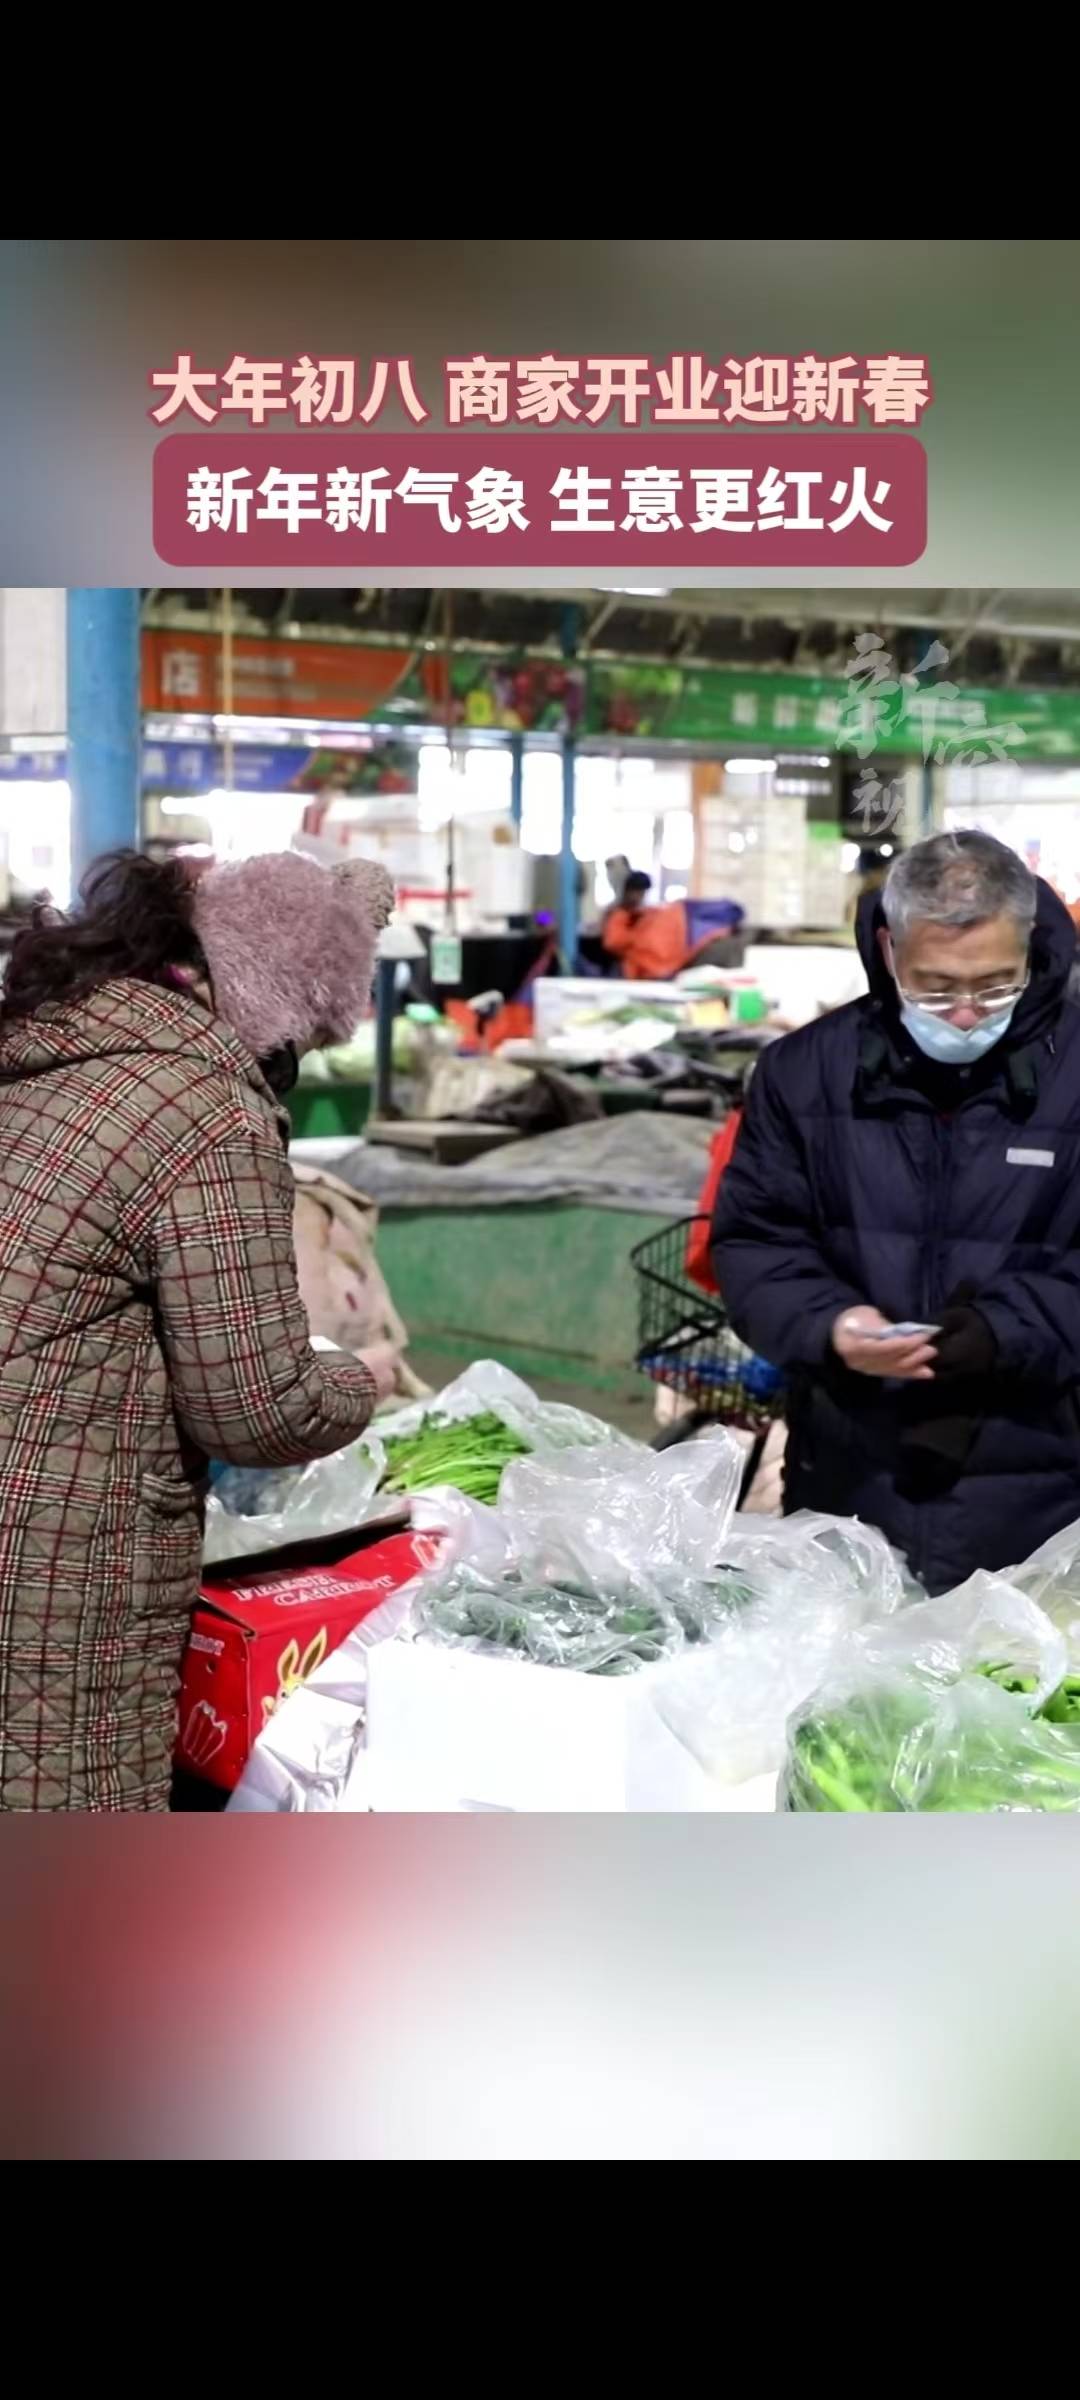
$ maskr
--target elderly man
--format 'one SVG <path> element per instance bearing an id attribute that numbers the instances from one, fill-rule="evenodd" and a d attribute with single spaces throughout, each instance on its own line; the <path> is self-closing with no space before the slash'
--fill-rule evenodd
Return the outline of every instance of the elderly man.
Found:
<path id="1" fill-rule="evenodd" d="M 870 994 L 780 1041 L 763 1056 L 716 1209 L 712 1258 L 737 1332 L 791 1378 L 785 1506 L 859 1515 L 884 1530 L 932 1593 L 952 1587 L 976 1568 L 1011 1564 L 1080 1514 L 1080 1012 L 1067 993 L 1078 939 L 1065 906 L 1007 847 L 976 831 L 925 839 L 895 861 L 882 894 L 867 895 L 857 928 Z"/>

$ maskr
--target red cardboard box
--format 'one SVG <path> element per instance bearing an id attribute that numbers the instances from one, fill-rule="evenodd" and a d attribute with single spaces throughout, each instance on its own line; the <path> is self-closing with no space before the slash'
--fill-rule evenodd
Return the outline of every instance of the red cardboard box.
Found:
<path id="1" fill-rule="evenodd" d="M 429 1534 L 401 1532 L 350 1555 L 335 1564 L 226 1570 L 203 1583 L 183 1666 L 176 1767 L 228 1792 L 236 1786 L 257 1736 L 281 1704 L 363 1620 L 397 1590 L 434 1562 L 438 1541 Z"/>

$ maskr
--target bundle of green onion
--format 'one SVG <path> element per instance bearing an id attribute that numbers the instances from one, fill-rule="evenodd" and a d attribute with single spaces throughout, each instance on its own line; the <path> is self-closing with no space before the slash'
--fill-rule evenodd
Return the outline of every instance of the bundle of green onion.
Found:
<path id="1" fill-rule="evenodd" d="M 449 1419 L 435 1410 L 426 1415 L 416 1434 L 384 1437 L 387 1466 L 380 1488 L 391 1496 L 429 1490 L 447 1485 L 484 1504 L 495 1505 L 503 1472 L 512 1459 L 528 1454 L 529 1447 L 491 1410 L 462 1420 Z"/>

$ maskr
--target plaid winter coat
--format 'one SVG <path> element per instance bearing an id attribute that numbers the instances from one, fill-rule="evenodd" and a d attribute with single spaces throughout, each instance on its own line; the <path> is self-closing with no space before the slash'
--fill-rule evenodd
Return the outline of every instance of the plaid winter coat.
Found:
<path id="1" fill-rule="evenodd" d="M 113 982 L 79 1005 L 44 1013 L 0 1035 L 0 1808 L 146 1810 L 167 1806 L 180 1661 L 200 1566 L 201 1480 L 208 1455 L 238 1464 L 279 1465 L 329 1453 L 357 1436 L 371 1414 L 372 1382 L 360 1365 L 326 1365 L 310 1348 L 293 1258 L 293 1188 L 277 1105 L 253 1058 L 228 1028 L 191 998 L 131 981 Z"/>

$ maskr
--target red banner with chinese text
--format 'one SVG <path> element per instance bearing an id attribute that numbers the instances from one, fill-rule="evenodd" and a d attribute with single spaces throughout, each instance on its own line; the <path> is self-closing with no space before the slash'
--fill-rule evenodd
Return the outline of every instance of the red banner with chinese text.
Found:
<path id="1" fill-rule="evenodd" d="M 261 639 L 237 638 L 233 645 L 233 704 L 236 715 L 362 721 L 378 713 L 415 672 L 420 675 L 433 715 L 444 705 L 445 661 L 441 653 L 418 653 L 409 648 L 377 649 L 345 644 Z M 147 712 L 214 714 L 222 712 L 222 644 L 219 636 L 197 632 L 152 630 L 142 635 L 142 705 Z"/>

